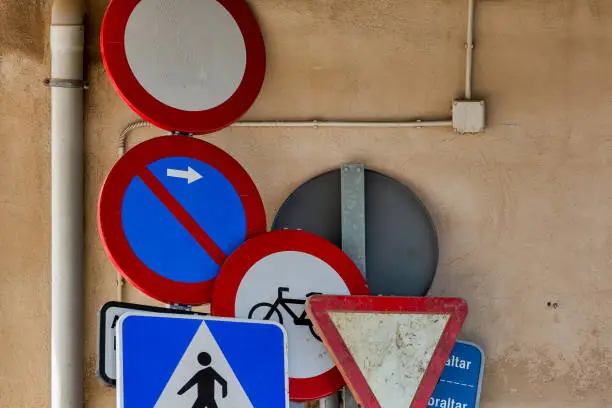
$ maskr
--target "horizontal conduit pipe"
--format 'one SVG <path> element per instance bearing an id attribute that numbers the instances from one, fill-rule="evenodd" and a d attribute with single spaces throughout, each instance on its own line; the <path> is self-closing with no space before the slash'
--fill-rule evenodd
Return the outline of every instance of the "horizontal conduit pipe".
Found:
<path id="1" fill-rule="evenodd" d="M 415 128 L 438 127 L 452 127 L 452 120 L 430 121 L 409 121 L 387 122 L 365 121 L 325 121 L 311 120 L 309 121 L 242 121 L 234 123 L 231 127 L 292 127 L 321 128 L 325 127 L 329 128 L 348 127 L 375 128 Z"/>
<path id="2" fill-rule="evenodd" d="M 385 122 L 365 121 L 325 121 L 312 120 L 308 121 L 242 121 L 236 122 L 230 127 L 243 127 L 260 128 L 271 127 L 275 128 L 286 127 L 309 128 L 329 128 L 350 127 L 373 128 L 419 128 L 442 127 L 452 127 L 452 120 L 428 121 L 422 121 L 418 120 L 412 121 Z M 123 156 L 127 150 L 127 137 L 135 129 L 147 127 L 155 127 L 147 121 L 137 121 L 131 123 L 122 130 L 119 136 L 118 143 L 118 149 L 119 157 Z"/>

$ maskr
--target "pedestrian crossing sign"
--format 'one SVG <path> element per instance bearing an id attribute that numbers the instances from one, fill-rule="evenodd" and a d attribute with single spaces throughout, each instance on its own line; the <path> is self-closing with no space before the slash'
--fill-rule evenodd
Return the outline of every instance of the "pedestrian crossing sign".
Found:
<path id="1" fill-rule="evenodd" d="M 287 342 L 285 330 L 277 323 L 216 318 L 201 316 L 163 315 L 140 315 L 136 313 L 127 313 L 118 320 L 117 378 L 117 407 L 124 408 L 284 408 L 289 407 L 288 392 Z"/>

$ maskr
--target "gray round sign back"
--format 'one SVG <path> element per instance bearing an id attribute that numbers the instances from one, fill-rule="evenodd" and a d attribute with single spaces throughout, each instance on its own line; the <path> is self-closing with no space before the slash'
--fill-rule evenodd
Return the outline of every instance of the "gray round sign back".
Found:
<path id="1" fill-rule="evenodd" d="M 426 208 L 417 196 L 406 186 L 394 179 L 374 171 L 366 170 L 365 179 L 366 249 L 366 278 L 372 294 L 398 296 L 423 296 L 427 294 L 435 274 L 438 261 L 438 241 L 434 224 Z M 341 247 L 341 179 L 340 170 L 335 170 L 318 176 L 308 181 L 292 193 L 280 208 L 274 220 L 272 229 L 301 229 L 318 235 Z"/>

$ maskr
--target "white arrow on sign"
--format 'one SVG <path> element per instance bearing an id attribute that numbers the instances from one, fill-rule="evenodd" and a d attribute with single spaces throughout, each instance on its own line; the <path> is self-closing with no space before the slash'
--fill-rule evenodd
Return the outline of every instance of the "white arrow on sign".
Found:
<path id="1" fill-rule="evenodd" d="M 188 165 L 188 170 L 183 170 L 173 169 L 167 168 L 167 177 L 186 179 L 189 185 L 190 184 L 202 178 L 202 175 Z"/>

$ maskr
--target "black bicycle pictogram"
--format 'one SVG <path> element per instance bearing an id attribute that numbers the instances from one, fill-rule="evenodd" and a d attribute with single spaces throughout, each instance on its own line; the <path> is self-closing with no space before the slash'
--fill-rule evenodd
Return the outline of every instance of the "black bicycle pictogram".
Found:
<path id="1" fill-rule="evenodd" d="M 252 307 L 248 315 L 248 319 L 265 320 L 271 320 L 276 313 L 276 318 L 274 320 L 283 325 L 283 317 L 281 311 L 281 307 L 290 315 L 293 320 L 293 323 L 297 326 L 308 326 L 313 337 L 320 341 L 321 341 L 314 328 L 312 323 L 308 317 L 305 310 L 298 316 L 289 305 L 298 305 L 303 306 L 307 299 L 295 299 L 283 297 L 284 292 L 288 292 L 291 290 L 287 287 L 278 287 L 278 296 L 274 303 L 261 302 Z M 312 295 L 321 294 L 316 292 L 311 292 L 306 295 L 306 298 Z"/>

